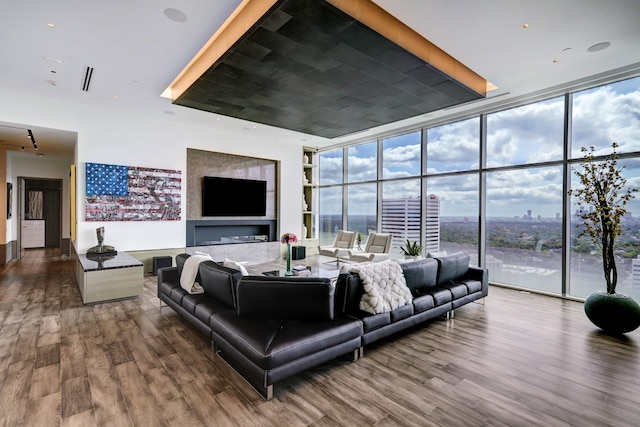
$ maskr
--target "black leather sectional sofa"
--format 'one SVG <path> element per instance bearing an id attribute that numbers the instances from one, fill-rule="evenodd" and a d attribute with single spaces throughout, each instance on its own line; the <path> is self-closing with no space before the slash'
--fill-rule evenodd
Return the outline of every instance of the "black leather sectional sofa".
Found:
<path id="1" fill-rule="evenodd" d="M 405 280 L 413 295 L 413 302 L 386 313 L 372 314 L 360 310 L 359 302 L 364 290 L 359 276 L 354 273 L 342 273 L 334 283 L 327 278 L 293 277 L 242 276 L 239 271 L 211 261 L 202 262 L 199 267 L 197 280 L 205 290 L 204 294 L 191 295 L 180 286 L 180 276 L 187 254 L 176 256 L 176 266 L 158 269 L 158 297 L 211 339 L 214 350 L 262 394 L 267 400 L 272 397 L 274 384 L 288 377 L 341 356 L 348 355 L 355 361 L 362 355 L 364 346 L 399 331 L 444 314 L 452 314 L 454 309 L 469 302 L 485 297 L 488 293 L 488 273 L 486 269 L 469 266 L 469 255 L 458 254 L 442 258 L 424 259 L 401 264 Z"/>

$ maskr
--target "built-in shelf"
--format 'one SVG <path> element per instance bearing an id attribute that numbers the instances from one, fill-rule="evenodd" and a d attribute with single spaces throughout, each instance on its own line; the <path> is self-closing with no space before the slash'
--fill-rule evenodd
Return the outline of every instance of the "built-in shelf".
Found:
<path id="1" fill-rule="evenodd" d="M 305 148 L 303 151 L 303 185 L 302 228 L 303 232 L 302 239 L 314 239 L 317 234 L 317 202 L 316 198 L 317 184 L 317 154 L 315 149 Z"/>

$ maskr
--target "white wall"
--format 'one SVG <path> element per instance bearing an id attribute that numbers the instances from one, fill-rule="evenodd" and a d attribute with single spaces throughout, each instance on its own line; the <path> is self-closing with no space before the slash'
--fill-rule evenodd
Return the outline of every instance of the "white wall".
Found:
<path id="1" fill-rule="evenodd" d="M 186 200 L 187 192 L 200 189 L 186 189 L 186 148 L 192 148 L 280 160 L 281 166 L 280 207 L 279 216 L 281 230 L 301 234 L 302 174 L 302 134 L 258 125 L 255 129 L 251 124 L 237 125 L 239 121 L 232 119 L 217 120 L 215 115 L 179 107 L 175 116 L 159 112 L 130 114 L 112 109 L 99 109 L 80 104 L 51 99 L 35 98 L 17 92 L 0 91 L 0 121 L 34 125 L 78 132 L 75 163 L 77 167 L 77 216 L 78 220 L 76 249 L 80 254 L 96 244 L 95 228 L 105 226 L 105 243 L 123 251 L 177 248 L 185 246 L 185 221 L 184 202 L 181 221 L 119 222 L 86 222 L 84 211 L 85 183 L 85 162 L 91 162 L 181 170 L 183 175 L 182 198 Z M 16 169 L 14 164 L 13 175 L 20 175 Z"/>

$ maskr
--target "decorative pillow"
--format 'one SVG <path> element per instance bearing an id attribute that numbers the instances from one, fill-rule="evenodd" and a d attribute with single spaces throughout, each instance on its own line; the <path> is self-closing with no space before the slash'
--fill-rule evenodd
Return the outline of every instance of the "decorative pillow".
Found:
<path id="1" fill-rule="evenodd" d="M 238 269 L 224 266 L 213 261 L 205 261 L 200 264 L 199 273 L 201 280 L 201 285 L 204 289 L 205 293 L 226 304 L 237 309 L 236 298 L 236 283 L 243 277 L 241 273 Z"/>
<path id="2" fill-rule="evenodd" d="M 240 271 L 243 276 L 244 276 L 248 275 L 248 271 L 246 269 L 241 263 L 225 258 L 223 264 L 223 266 L 230 268 L 232 268 Z"/>
<path id="3" fill-rule="evenodd" d="M 272 277 L 250 276 L 239 279 L 237 287 L 237 316 L 270 319 L 318 321 L 334 320 L 335 288 L 328 278 L 294 277 Z"/>
<path id="4" fill-rule="evenodd" d="M 190 254 L 184 253 L 176 255 L 176 264 L 178 271 L 179 276 L 181 276 L 186 259 L 190 257 Z"/>
<path id="5" fill-rule="evenodd" d="M 470 259 L 470 255 L 463 252 L 458 252 L 448 256 L 436 258 L 439 264 L 438 285 L 452 281 L 465 275 L 468 271 Z"/>
<path id="6" fill-rule="evenodd" d="M 438 252 L 428 252 L 427 254 L 427 258 L 436 258 L 448 256 L 446 251 L 440 251 Z"/>
<path id="7" fill-rule="evenodd" d="M 436 259 L 426 258 L 410 262 L 400 263 L 406 283 L 412 292 L 419 291 L 435 286 L 438 272 L 438 263 Z"/>

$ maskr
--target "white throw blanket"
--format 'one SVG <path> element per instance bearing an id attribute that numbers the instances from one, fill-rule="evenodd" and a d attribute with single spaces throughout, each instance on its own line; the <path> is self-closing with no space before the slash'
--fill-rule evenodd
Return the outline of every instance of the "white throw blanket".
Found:
<path id="1" fill-rule="evenodd" d="M 411 293 L 406 283 L 401 266 L 396 262 L 391 260 L 387 260 L 376 263 L 365 263 L 352 267 L 351 271 L 357 273 L 363 282 L 365 292 L 362 297 L 360 303 L 360 309 L 368 313 L 376 314 L 390 311 L 401 306 L 411 303 L 412 299 Z"/>
<path id="2" fill-rule="evenodd" d="M 180 283 L 181 287 L 191 294 L 200 294 L 204 292 L 204 290 L 200 284 L 196 281 L 199 265 L 203 261 L 213 260 L 209 255 L 192 255 L 185 260 L 180 279 Z"/>

